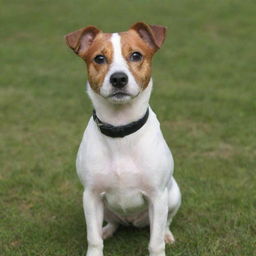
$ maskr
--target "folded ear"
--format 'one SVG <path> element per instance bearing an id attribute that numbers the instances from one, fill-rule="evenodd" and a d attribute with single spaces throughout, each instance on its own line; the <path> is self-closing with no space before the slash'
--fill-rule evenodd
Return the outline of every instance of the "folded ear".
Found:
<path id="1" fill-rule="evenodd" d="M 101 32 L 99 29 L 93 26 L 89 26 L 84 28 L 83 28 L 65 35 L 65 39 L 68 46 L 77 54 L 81 57 L 85 54 L 87 50 L 90 46 L 95 38 L 97 34 Z"/>
<path id="2" fill-rule="evenodd" d="M 150 47 L 156 49 L 154 50 L 158 50 L 162 45 L 165 39 L 166 31 L 167 28 L 163 26 L 155 25 L 148 25 L 142 22 L 135 23 L 137 24 L 132 25 L 130 29 L 132 29 L 136 31 L 139 35 Z"/>

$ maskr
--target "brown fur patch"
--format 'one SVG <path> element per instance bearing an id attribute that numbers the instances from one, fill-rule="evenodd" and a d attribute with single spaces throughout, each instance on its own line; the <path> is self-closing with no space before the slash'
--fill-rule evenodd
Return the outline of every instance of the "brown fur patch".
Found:
<path id="1" fill-rule="evenodd" d="M 94 40 L 92 44 L 86 52 L 82 57 L 85 61 L 87 63 L 88 79 L 92 89 L 98 94 L 103 83 L 105 76 L 109 69 L 110 64 L 112 63 L 113 55 L 113 49 L 112 44 L 110 40 L 112 34 L 108 33 L 99 33 Z M 98 64 L 94 62 L 94 58 L 98 55 L 104 55 L 107 59 L 107 63 L 102 64 Z"/>
<path id="2" fill-rule="evenodd" d="M 155 51 L 154 49 L 150 48 L 148 44 L 144 41 L 141 38 L 134 30 L 130 30 L 128 31 L 119 33 L 121 37 L 122 53 L 123 56 L 127 62 L 128 65 L 130 70 L 141 88 L 144 89 L 146 88 L 150 80 L 151 76 L 151 65 L 152 57 Z M 143 59 L 141 61 L 135 62 L 130 61 L 130 57 L 133 52 L 139 52 L 143 55 Z"/>

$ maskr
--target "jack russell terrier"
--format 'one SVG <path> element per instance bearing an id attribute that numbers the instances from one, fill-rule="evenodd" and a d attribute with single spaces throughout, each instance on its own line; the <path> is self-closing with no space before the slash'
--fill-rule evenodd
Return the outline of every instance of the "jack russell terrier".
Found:
<path id="1" fill-rule="evenodd" d="M 65 38 L 68 46 L 86 62 L 88 74 L 87 90 L 94 107 L 93 115 L 90 119 L 86 129 L 78 152 L 76 164 L 78 176 L 84 186 L 83 199 L 83 204 L 86 221 L 88 246 L 87 256 L 103 256 L 103 240 L 111 236 L 117 229 L 120 224 L 138 227 L 150 226 L 150 235 L 149 250 L 150 256 L 165 256 L 165 243 L 174 243 L 174 238 L 170 230 L 169 226 L 181 203 L 181 196 L 179 188 L 173 176 L 174 165 L 172 155 L 163 137 L 157 117 L 148 104 L 152 88 L 151 67 L 151 61 L 154 54 L 164 43 L 166 27 L 137 22 L 127 32 L 113 33 L 104 33 L 94 26 L 89 26 L 68 34 Z M 103 227 L 104 220 L 108 223 Z"/>

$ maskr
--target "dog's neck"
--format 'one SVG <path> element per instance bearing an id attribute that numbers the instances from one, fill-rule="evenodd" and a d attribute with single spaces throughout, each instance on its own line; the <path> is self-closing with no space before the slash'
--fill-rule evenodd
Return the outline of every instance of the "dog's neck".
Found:
<path id="1" fill-rule="evenodd" d="M 95 93 L 91 88 L 89 84 L 87 86 L 87 90 L 88 94 L 91 99 L 96 112 L 98 118 L 103 122 L 108 123 L 115 126 L 125 125 L 132 122 L 136 121 L 144 116 L 149 106 L 149 100 L 152 88 L 153 83 L 151 79 L 146 89 L 143 90 L 138 96 L 133 99 L 129 103 L 119 104 L 114 104 L 108 101 L 101 96 Z"/>

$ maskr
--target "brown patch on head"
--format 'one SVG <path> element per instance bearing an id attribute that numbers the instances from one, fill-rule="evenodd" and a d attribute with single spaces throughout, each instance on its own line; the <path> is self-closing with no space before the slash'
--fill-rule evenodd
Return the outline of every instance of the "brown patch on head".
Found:
<path id="1" fill-rule="evenodd" d="M 78 30 L 69 34 L 65 36 L 67 44 L 71 49 L 85 61 L 87 65 L 88 77 L 89 82 L 91 87 L 95 92 L 99 93 L 100 89 L 102 85 L 106 74 L 112 61 L 113 55 L 113 49 L 112 44 L 110 40 L 112 34 L 106 33 L 102 33 L 100 30 L 93 26 L 88 26 L 88 27 Z M 93 59 L 98 55 L 104 55 L 106 59 L 105 63 L 97 64 Z"/>
<path id="2" fill-rule="evenodd" d="M 98 35 L 97 36 L 91 46 L 86 53 L 82 58 L 87 62 L 88 79 L 92 89 L 96 92 L 99 93 L 100 89 L 103 84 L 104 79 L 109 69 L 110 64 L 112 63 L 113 55 L 113 49 L 112 44 L 110 40 L 112 34 L 102 33 Z M 94 58 L 98 55 L 104 55 L 106 59 L 106 63 L 101 64 L 97 64 L 94 60 Z"/>
<path id="3" fill-rule="evenodd" d="M 142 89 L 146 88 L 149 82 L 151 75 L 151 62 L 154 52 L 140 37 L 134 30 L 128 30 L 130 31 L 120 33 L 121 39 L 122 50 L 122 54 L 128 64 L 129 68 L 131 72 L 135 78 L 138 84 Z M 141 53 L 143 57 L 141 61 L 134 62 L 130 60 L 131 55 L 133 52 L 137 52 Z"/>
<path id="4" fill-rule="evenodd" d="M 124 57 L 128 64 L 129 68 L 136 80 L 139 85 L 143 89 L 145 89 L 149 83 L 151 76 L 151 66 L 152 58 L 155 52 L 160 48 L 163 43 L 165 38 L 166 28 L 162 26 L 150 25 L 140 22 L 135 24 L 126 32 L 121 32 L 120 35 L 121 37 L 122 53 Z M 138 52 L 142 54 L 143 58 L 139 61 L 131 61 L 131 53 Z"/>

